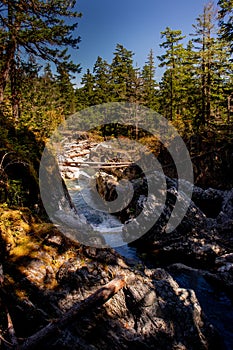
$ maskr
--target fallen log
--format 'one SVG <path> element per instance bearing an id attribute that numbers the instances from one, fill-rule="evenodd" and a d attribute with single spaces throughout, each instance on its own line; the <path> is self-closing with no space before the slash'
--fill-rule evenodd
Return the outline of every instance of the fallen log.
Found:
<path id="1" fill-rule="evenodd" d="M 80 152 L 77 154 L 69 154 L 69 158 L 74 159 L 72 158 L 84 156 L 85 155 L 90 154 L 90 150 L 86 150 L 82 152 Z"/>
<path id="2" fill-rule="evenodd" d="M 109 163 L 103 162 L 83 162 L 71 161 L 73 162 L 65 161 L 67 162 L 63 162 L 59 165 L 73 167 L 86 167 L 97 168 L 101 167 L 106 168 L 114 168 L 127 167 L 133 164 L 132 162 L 112 163 L 114 162 Z"/>
<path id="3" fill-rule="evenodd" d="M 124 287 L 126 282 L 124 276 L 119 276 L 114 279 L 96 291 L 83 301 L 75 305 L 62 316 L 58 319 L 50 323 L 36 333 L 26 339 L 23 344 L 18 349 L 23 350 L 33 349 L 37 345 L 43 340 L 44 340 L 49 336 L 57 332 L 62 328 L 64 328 L 67 324 L 72 322 L 77 316 L 100 306 L 101 306 L 117 293 L 120 289 Z"/>

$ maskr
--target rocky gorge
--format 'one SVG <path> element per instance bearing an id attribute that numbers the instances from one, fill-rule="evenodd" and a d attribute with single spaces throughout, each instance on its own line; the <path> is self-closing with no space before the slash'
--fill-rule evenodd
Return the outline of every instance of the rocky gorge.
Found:
<path id="1" fill-rule="evenodd" d="M 144 235 L 129 245 L 136 248 L 139 256 L 143 258 L 143 263 L 151 267 L 164 267 L 167 272 L 174 272 L 193 271 L 215 286 L 219 286 L 232 297 L 233 269 L 232 251 L 233 247 L 232 229 L 233 219 L 233 193 L 231 189 L 226 190 L 211 188 L 206 189 L 195 185 L 193 189 L 191 202 L 189 204 L 187 212 L 178 227 L 170 233 L 166 233 L 166 225 L 173 210 L 178 196 L 180 202 L 185 204 L 187 200 L 185 193 L 179 192 L 177 179 L 166 177 L 166 202 L 161 215 L 155 225 Z M 147 179 L 140 176 L 140 171 L 136 165 L 130 165 L 126 171 L 114 168 L 106 169 L 102 168 L 95 177 L 96 186 L 99 193 L 106 201 L 113 201 L 117 196 L 117 188 L 119 181 L 127 175 L 133 185 L 134 195 L 130 204 L 116 215 L 125 226 L 123 235 L 127 243 L 127 235 L 132 235 L 132 231 L 137 228 L 137 218 L 143 209 L 143 205 L 147 192 Z M 162 201 L 159 196 L 153 204 L 146 209 L 145 220 L 149 219 L 157 210 L 161 210 Z M 160 183 L 164 175 L 156 171 L 148 176 L 155 182 Z M 127 232 L 127 224 L 130 220 L 136 223 L 131 232 Z M 93 160 L 93 154 L 91 145 L 87 155 Z M 186 187 L 190 185 L 184 181 Z M 73 170 L 69 169 L 71 176 Z M 66 176 L 67 167 L 64 175 Z"/>
<path id="2" fill-rule="evenodd" d="M 187 199 L 185 193 L 180 193 L 177 184 L 177 180 L 166 176 L 166 201 L 159 219 L 147 233 L 126 246 L 126 253 L 122 257 L 120 248 L 97 248 L 85 245 L 61 233 L 59 228 L 50 223 L 43 223 L 36 213 L 30 213 L 27 209 L 15 210 L 4 208 L 1 226 L 1 255 L 4 259 L 1 272 L 1 304 L 7 306 L 1 317 L 1 323 L 6 331 L 1 336 L 1 345 L 3 349 L 13 348 L 26 349 L 109 349 L 183 349 L 231 349 L 233 342 L 230 326 L 232 309 L 233 262 L 232 253 L 233 191 L 194 186 L 192 200 L 182 222 L 170 233 L 166 233 L 166 226 L 178 196 L 181 203 L 186 203 Z M 58 165 L 66 184 L 59 189 L 58 197 L 53 199 L 57 212 L 63 207 L 74 209 L 74 198 L 66 192 L 69 187 L 68 178 L 76 188 L 76 192 L 81 191 L 74 179 L 83 176 L 82 171 L 89 176 L 87 179 L 93 187 L 93 175 L 98 192 L 106 201 L 113 201 L 117 196 L 117 186 L 122 177 L 122 168 L 103 167 L 97 172 L 95 167 L 89 170 L 89 162 L 99 167 L 100 159 L 95 155 L 99 144 L 80 136 L 77 142 L 67 142 L 67 152 Z M 138 174 L 138 168 L 133 165 L 122 167 L 127 170 L 123 173 L 131 180 L 135 195 L 125 209 L 115 215 L 125 228 L 122 233 L 122 237 L 127 243 L 127 222 L 132 221 L 137 225 L 138 214 L 142 212 L 147 192 L 147 180 Z M 205 307 L 211 299 L 212 292 L 218 295 L 219 288 L 224 298 L 223 316 L 219 325 L 209 314 L 209 309 Z M 145 220 L 157 211 L 161 210 L 162 200 L 158 196 L 156 202 L 146 208 Z M 148 175 L 156 182 L 160 183 L 161 173 L 155 172 Z M 87 307 L 94 296 L 99 298 L 93 307 Z M 213 300 L 210 308 L 219 308 L 218 303 Z M 79 221 L 80 209 L 76 206 L 75 212 Z M 203 295 L 200 291 L 203 284 L 207 293 Z M 53 175 L 54 187 L 58 180 Z M 83 312 L 77 310 L 82 309 L 82 305 L 87 306 Z M 82 170 L 76 165 L 83 163 Z M 91 224 L 89 215 L 86 225 Z M 8 331 L 10 323 L 13 331 Z M 82 231 L 83 222 L 78 229 Z M 11 315 L 12 323 L 8 322 Z M 120 159 L 114 159 L 116 164 Z M 102 296 L 109 295 L 108 299 Z"/>

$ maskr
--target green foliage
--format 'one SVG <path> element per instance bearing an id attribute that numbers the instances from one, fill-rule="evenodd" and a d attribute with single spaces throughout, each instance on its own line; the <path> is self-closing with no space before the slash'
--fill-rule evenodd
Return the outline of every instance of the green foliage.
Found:
<path id="1" fill-rule="evenodd" d="M 93 68 L 88 69 L 82 78 L 82 87 L 74 88 L 73 79 L 80 70 L 80 66 L 73 63 L 68 52 L 68 48 L 78 48 L 79 37 L 75 37 L 76 21 L 80 15 L 74 11 L 75 1 L 51 0 L 47 1 L 37 0 L 31 2 L 24 1 L 0 1 L 0 99 L 1 103 L 0 116 L 0 200 L 15 205 L 24 205 L 30 202 L 29 198 L 33 192 L 33 201 L 37 201 L 38 193 L 38 170 L 40 157 L 44 144 L 56 127 L 70 115 L 87 107 L 104 103 L 126 101 L 144 105 L 160 113 L 171 121 L 186 140 L 192 135 L 212 130 L 219 138 L 227 136 L 231 141 L 232 112 L 233 108 L 232 17 L 233 0 L 219 0 L 220 9 L 218 19 L 212 3 L 205 5 L 203 12 L 196 20 L 191 38 L 186 45 L 181 31 L 167 27 L 161 34 L 161 47 L 164 51 L 159 57 L 159 66 L 164 70 L 160 83 L 155 81 L 155 72 L 159 69 L 155 66 L 153 50 L 151 50 L 142 68 L 136 66 L 133 59 L 134 53 L 120 44 L 116 45 L 112 61 L 108 62 L 98 55 Z M 98 131 L 107 137 L 116 136 L 120 133 L 137 139 L 141 137 L 140 124 L 134 129 L 124 129 L 124 120 L 104 126 L 108 123 L 104 115 L 97 115 L 93 112 L 87 116 L 83 115 L 83 122 L 91 128 L 95 125 L 96 117 L 103 124 Z M 46 60 L 46 66 L 41 66 L 42 60 Z"/>
<path id="2" fill-rule="evenodd" d="M 78 106 L 77 110 L 81 109 L 94 105 L 94 85 L 95 83 L 93 74 L 91 73 L 89 69 L 87 69 L 87 72 L 83 75 L 82 80 L 83 87 L 79 89 L 76 90 L 76 106 Z"/>
<path id="3" fill-rule="evenodd" d="M 214 5 L 211 1 L 204 8 L 203 14 L 198 17 L 196 22 L 193 42 L 195 43 L 196 66 L 197 83 L 200 91 L 200 108 L 198 112 L 200 125 L 215 123 L 215 120 L 221 119 L 226 121 L 226 104 L 227 98 L 232 88 L 229 84 L 229 78 L 232 74 L 232 64 L 230 60 L 229 46 L 226 41 L 215 36 L 217 32 L 216 13 Z M 225 114 L 224 111 L 224 103 L 225 105 Z"/>
<path id="4" fill-rule="evenodd" d="M 121 44 L 117 44 L 114 55 L 111 65 L 111 77 L 110 81 L 111 87 L 111 93 L 114 101 L 130 101 L 130 97 L 132 96 L 134 90 L 133 83 L 136 76 L 136 71 L 133 66 L 133 52 L 126 49 Z"/>
<path id="5" fill-rule="evenodd" d="M 153 50 L 150 50 L 147 60 L 144 65 L 141 72 L 141 78 L 142 92 L 143 104 L 149 108 L 153 109 L 157 111 L 159 106 L 158 105 L 158 91 L 157 89 L 158 85 L 155 80 L 155 67 Z"/>
<path id="6" fill-rule="evenodd" d="M 161 38 L 165 40 L 160 46 L 166 50 L 165 54 L 158 57 L 161 62 L 159 66 L 162 67 L 166 67 L 166 70 L 161 82 L 160 86 L 161 90 L 161 101 L 165 101 L 161 105 L 160 109 L 163 115 L 169 119 L 174 120 L 175 116 L 180 113 L 180 102 L 179 97 L 182 86 L 181 76 L 182 72 L 182 62 L 185 52 L 183 45 L 179 42 L 184 38 L 180 30 L 171 30 L 168 26 L 165 31 L 161 32 Z"/>
<path id="7" fill-rule="evenodd" d="M 98 57 L 95 64 L 93 69 L 94 79 L 94 99 L 93 101 L 95 105 L 103 103 L 111 102 L 112 98 L 110 92 L 111 77 L 110 74 L 110 65 L 104 60 L 99 56 Z"/>
<path id="8" fill-rule="evenodd" d="M 231 48 L 231 52 L 233 52 L 233 0 L 219 0 L 218 3 L 220 7 L 219 16 L 220 34 L 222 38 L 227 40 L 229 43 Z"/>
<path id="9" fill-rule="evenodd" d="M 22 182 L 19 180 L 10 180 L 8 183 L 7 199 L 6 203 L 11 206 L 22 207 L 24 206 L 25 194 L 26 194 L 24 190 L 23 191 Z"/>
<path id="10" fill-rule="evenodd" d="M 66 71 L 71 71 L 78 70 L 79 66 L 73 64 L 67 52 L 69 46 L 77 50 L 80 38 L 74 35 L 77 25 L 77 19 L 81 15 L 74 10 L 75 1 L 50 0 L 45 2 L 41 0 L 28 1 L 24 0 L 18 1 L 0 1 L 0 26 L 0 55 L 1 59 L 0 70 L 0 101 L 3 101 L 4 95 L 8 81 L 10 85 L 11 96 L 13 115 L 16 120 L 20 117 L 20 103 L 21 85 L 20 78 L 23 72 L 23 57 L 32 56 L 34 60 L 41 59 L 48 62 L 52 62 L 57 66 L 65 68 Z"/>

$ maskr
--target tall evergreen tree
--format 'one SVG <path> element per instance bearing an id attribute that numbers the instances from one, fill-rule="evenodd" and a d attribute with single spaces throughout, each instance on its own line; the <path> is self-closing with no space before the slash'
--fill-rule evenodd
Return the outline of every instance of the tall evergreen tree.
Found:
<path id="1" fill-rule="evenodd" d="M 178 78 L 181 61 L 181 56 L 184 50 L 183 45 L 179 42 L 186 36 L 182 36 L 182 32 L 179 30 L 171 30 L 168 26 L 165 31 L 161 32 L 161 37 L 166 40 L 159 45 L 167 51 L 164 55 L 158 56 L 158 58 L 161 62 L 159 66 L 162 67 L 167 67 L 163 77 L 160 85 L 161 91 L 160 96 L 162 93 L 162 100 L 164 101 L 164 105 L 162 108 L 163 113 L 168 119 L 173 120 L 177 112 L 176 108 L 177 98 L 177 93 L 179 89 L 179 80 Z"/>
<path id="2" fill-rule="evenodd" d="M 155 110 L 158 108 L 158 104 L 157 89 L 158 85 L 155 80 L 155 69 L 154 54 L 152 49 L 151 49 L 146 62 L 142 69 L 141 75 L 142 81 L 142 95 L 144 103 L 146 106 Z"/>
<path id="3" fill-rule="evenodd" d="M 199 126 L 196 125 L 198 112 L 196 112 L 200 110 L 200 89 L 199 89 L 196 66 L 197 66 L 197 61 L 196 54 L 194 51 L 194 47 L 193 43 L 190 39 L 187 45 L 182 56 L 182 61 L 180 79 L 180 91 L 179 98 L 181 106 L 181 111 L 180 111 L 185 130 L 186 133 L 195 129 Z"/>
<path id="4" fill-rule="evenodd" d="M 219 0 L 218 5 L 220 6 L 219 15 L 219 23 L 220 29 L 219 34 L 222 39 L 227 41 L 227 42 L 230 47 L 231 56 L 233 52 L 233 0 Z M 231 114 L 232 116 L 233 94 L 233 87 L 232 68 L 232 64 L 231 66 L 231 72 L 230 79 L 228 79 L 227 90 L 227 121 L 229 125 Z M 232 63 L 232 56 L 230 58 Z"/>
<path id="5" fill-rule="evenodd" d="M 215 44 L 214 57 L 214 61 L 212 65 L 212 76 L 211 97 L 211 101 L 214 118 L 213 122 L 229 122 L 229 108 L 228 104 L 229 98 L 231 101 L 231 95 L 233 91 L 233 80 L 232 76 L 233 68 L 233 63 L 231 60 L 230 46 L 228 41 L 223 38 L 218 38 Z M 233 101 L 233 95 L 232 98 Z"/>
<path id="6" fill-rule="evenodd" d="M 60 99 L 64 113 L 66 116 L 75 112 L 75 97 L 74 88 L 72 83 L 72 79 L 75 77 L 71 74 L 71 72 L 76 73 L 77 71 L 77 67 L 73 63 L 69 63 L 69 64 L 65 61 L 66 62 L 59 63 L 57 67 L 57 72 L 56 81 L 61 97 Z M 66 58 L 69 59 L 69 56 Z"/>
<path id="7" fill-rule="evenodd" d="M 215 46 L 215 41 L 214 37 L 215 31 L 215 13 L 214 6 L 212 2 L 211 2 L 204 6 L 204 10 L 202 14 L 196 19 L 196 24 L 192 26 L 194 27 L 195 31 L 192 35 L 195 37 L 193 41 L 196 45 L 195 47 L 197 55 L 198 63 L 198 69 L 197 73 L 200 78 L 201 100 L 201 110 L 199 114 L 199 120 L 200 124 L 204 125 L 210 120 L 211 112 L 211 88 L 213 80 L 212 67 L 213 67 Z"/>
<path id="8" fill-rule="evenodd" d="M 49 1 L 37 0 L 31 1 L 23 0 L 19 1 L 15 0 L 0 1 L 0 23 L 1 27 L 0 38 L 0 55 L 2 60 L 0 67 L 0 101 L 3 101 L 5 88 L 10 77 L 11 83 L 11 89 L 13 96 L 15 93 L 15 79 L 19 65 L 18 62 L 21 62 L 23 56 L 29 54 L 44 60 L 53 62 L 56 64 L 63 62 L 67 53 L 61 48 L 66 47 L 71 47 L 77 49 L 80 38 L 74 36 L 74 32 L 77 26 L 75 19 L 81 15 L 74 10 L 75 0 L 68 1 L 62 0 L 47 0 Z"/>
<path id="9" fill-rule="evenodd" d="M 111 71 L 111 83 L 112 95 L 115 101 L 129 101 L 133 93 L 133 82 L 135 79 L 136 72 L 133 66 L 133 52 L 124 48 L 122 44 L 117 44 L 114 54 L 113 60 L 111 66 L 110 65 Z"/>
<path id="10" fill-rule="evenodd" d="M 135 67 L 134 70 L 133 74 L 129 77 L 131 86 L 130 91 L 130 93 L 128 99 L 129 102 L 139 104 L 143 104 L 145 100 L 144 99 L 143 94 L 144 96 L 143 87 L 143 79 L 141 75 L 140 69 L 139 67 Z"/>
<path id="11" fill-rule="evenodd" d="M 48 64 L 44 67 L 44 71 L 41 75 L 40 70 L 41 68 L 33 59 L 24 64 L 23 73 L 21 77 L 22 82 L 21 91 L 21 97 L 23 108 L 19 122 L 21 125 L 29 127 L 37 136 L 39 138 L 49 137 L 51 133 L 64 118 L 64 105 L 61 101 L 61 95 L 57 85 L 56 78 L 52 73 L 50 65 Z"/>
<path id="12" fill-rule="evenodd" d="M 95 104 L 102 104 L 100 103 L 110 102 L 112 98 L 111 96 L 110 77 L 110 67 L 108 63 L 99 56 L 98 57 L 93 68 L 94 80 L 94 99 Z"/>
<path id="13" fill-rule="evenodd" d="M 80 109 L 88 107 L 95 105 L 95 101 L 94 94 L 95 94 L 94 90 L 95 80 L 94 76 L 88 68 L 86 72 L 83 76 L 81 81 L 82 87 L 76 90 L 76 109 L 80 110 Z"/>

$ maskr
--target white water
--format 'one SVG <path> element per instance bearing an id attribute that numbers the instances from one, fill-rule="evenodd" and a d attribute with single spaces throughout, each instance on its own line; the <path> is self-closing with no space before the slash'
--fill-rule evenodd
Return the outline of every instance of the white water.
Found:
<path id="1" fill-rule="evenodd" d="M 91 198 L 90 186 L 90 182 L 91 176 L 83 171 L 79 171 L 79 177 L 72 180 L 66 180 L 66 184 L 73 202 L 77 209 L 78 213 L 84 215 L 88 223 L 92 226 L 94 230 L 100 232 L 104 238 L 107 245 L 114 247 L 120 247 L 115 249 L 121 253 L 121 254 L 126 256 L 135 258 L 136 250 L 128 247 L 126 241 L 125 243 L 122 237 L 122 232 L 123 226 L 121 222 L 114 216 L 105 212 L 102 212 L 91 207 L 87 204 L 84 198 Z"/>

